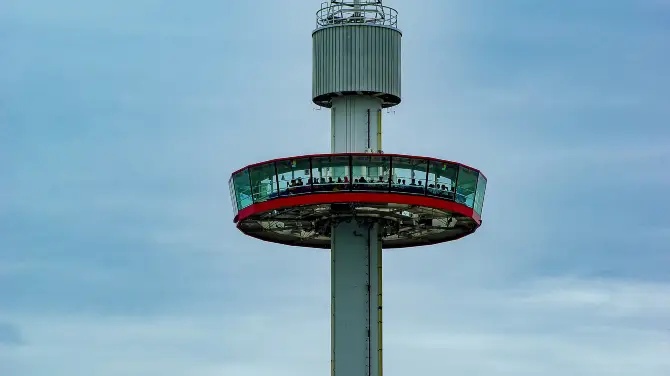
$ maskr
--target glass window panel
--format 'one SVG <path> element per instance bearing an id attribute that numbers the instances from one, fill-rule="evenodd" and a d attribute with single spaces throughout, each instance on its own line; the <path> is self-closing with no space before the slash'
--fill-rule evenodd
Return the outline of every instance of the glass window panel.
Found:
<path id="1" fill-rule="evenodd" d="M 481 215 L 482 211 L 487 181 L 481 173 L 479 176 L 476 191 L 476 195 L 474 205 L 474 209 L 477 213 Z"/>
<path id="2" fill-rule="evenodd" d="M 254 166 L 249 168 L 249 172 L 251 180 L 251 190 L 254 203 L 263 202 L 273 198 L 277 197 L 278 193 L 275 171 L 275 164 L 271 162 L 262 165 Z"/>
<path id="3" fill-rule="evenodd" d="M 349 189 L 350 178 L 349 174 L 350 156 L 346 155 L 336 155 L 332 156 L 312 157 L 312 175 L 314 178 L 314 183 L 313 187 L 314 191 L 325 192 L 339 191 L 345 189 Z"/>
<path id="4" fill-rule="evenodd" d="M 311 193 L 311 175 L 309 157 L 286 160 L 276 161 L 276 165 L 279 181 L 279 190 L 280 195 Z"/>
<path id="5" fill-rule="evenodd" d="M 459 171 L 457 182 L 456 197 L 456 201 L 469 207 L 472 208 L 474 203 L 474 198 L 476 190 L 478 178 L 478 173 L 466 167 L 460 166 Z"/>
<path id="6" fill-rule="evenodd" d="M 229 180 L 229 192 L 231 201 L 233 208 L 234 215 L 235 217 L 238 213 L 237 204 L 235 196 L 235 193 L 233 181 L 233 177 L 231 176 Z"/>
<path id="7" fill-rule="evenodd" d="M 428 180 L 428 186 L 427 188 L 428 194 L 452 200 L 454 200 L 454 196 L 456 185 L 456 181 L 459 169 L 459 165 L 451 163 L 438 161 L 430 161 Z"/>
<path id="8" fill-rule="evenodd" d="M 248 170 L 244 169 L 233 176 L 233 181 L 236 199 L 237 207 L 239 211 L 249 206 L 253 203 L 251 193 L 251 188 L 249 179 Z"/>
<path id="9" fill-rule="evenodd" d="M 353 190 L 376 191 L 389 191 L 389 181 L 390 157 L 371 154 L 364 156 L 352 156 L 352 168 Z"/>
<path id="10" fill-rule="evenodd" d="M 405 193 L 425 194 L 426 178 L 426 174 L 428 166 L 427 160 L 417 158 L 397 157 L 393 157 L 392 162 L 392 166 L 393 170 L 392 175 L 392 189 L 401 191 Z"/>

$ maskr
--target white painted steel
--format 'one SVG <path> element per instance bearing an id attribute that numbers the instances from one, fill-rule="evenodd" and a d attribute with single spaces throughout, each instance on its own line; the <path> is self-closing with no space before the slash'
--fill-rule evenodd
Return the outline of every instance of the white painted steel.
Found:
<path id="1" fill-rule="evenodd" d="M 362 152 L 378 152 L 381 148 L 381 108 L 399 103 L 400 85 L 400 34 L 397 30 L 352 25 L 336 19 L 343 14 L 332 14 L 333 18 L 329 21 L 343 28 L 325 29 L 314 33 L 314 98 L 324 95 L 318 104 L 331 107 L 331 153 Z M 381 273 L 381 242 L 378 223 L 363 222 L 353 219 L 333 224 L 331 240 L 331 376 L 382 376 Z M 354 1 L 351 22 L 367 19 L 362 13 L 368 2 Z M 396 95 L 398 99 L 388 103 L 371 93 Z"/>
<path id="2" fill-rule="evenodd" d="M 332 258 L 331 271 L 331 349 L 331 376 L 379 376 L 381 372 L 380 350 L 381 338 L 381 325 L 378 325 L 378 296 L 381 292 L 379 260 L 378 224 L 363 224 L 351 219 L 350 223 L 345 221 L 333 226 L 333 233 L 331 249 Z"/>
<path id="3" fill-rule="evenodd" d="M 334 153 L 377 151 L 380 149 L 378 133 L 381 131 L 378 116 L 381 116 L 382 101 L 376 97 L 357 95 L 344 96 L 337 97 L 332 100 L 333 105 L 331 109 L 331 152 Z"/>
<path id="4" fill-rule="evenodd" d="M 370 285 L 369 298 L 370 326 L 370 334 L 369 338 L 370 344 L 370 366 L 369 375 L 378 376 L 382 376 L 383 363 L 382 360 L 382 317 L 381 313 L 382 299 L 382 251 L 379 233 L 379 225 L 375 224 L 371 230 L 369 242 Z"/>
<path id="5" fill-rule="evenodd" d="M 318 29 L 313 32 L 312 99 L 315 104 L 325 107 L 331 107 L 331 100 L 341 94 L 378 94 L 385 101 L 384 107 L 393 107 L 401 102 L 401 51 L 402 33 L 397 29 L 364 24 L 347 24 Z"/>
<path id="6" fill-rule="evenodd" d="M 381 328 L 378 311 L 381 291 L 381 262 L 379 249 L 381 247 L 377 224 L 367 223 L 360 223 L 353 219 L 349 222 L 341 222 L 333 226 L 331 244 L 332 268 L 331 272 L 332 310 L 331 324 L 332 328 L 332 376 L 381 376 Z M 376 118 L 381 115 L 382 101 L 376 97 L 360 95 L 335 97 L 331 111 L 331 149 L 332 153 L 349 152 L 364 152 L 371 149 L 376 151 L 381 137 L 377 137 L 381 122 Z"/>

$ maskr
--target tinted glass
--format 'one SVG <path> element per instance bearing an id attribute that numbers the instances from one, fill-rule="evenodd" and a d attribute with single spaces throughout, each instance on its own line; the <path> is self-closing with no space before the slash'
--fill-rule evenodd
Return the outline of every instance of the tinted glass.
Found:
<path id="1" fill-rule="evenodd" d="M 446 162 L 430 161 L 428 180 L 428 186 L 427 190 L 429 195 L 437 196 L 443 198 L 454 200 L 454 195 L 459 166 L 458 165 Z"/>
<path id="2" fill-rule="evenodd" d="M 404 193 L 425 194 L 426 179 L 428 165 L 426 160 L 422 159 L 399 157 L 393 157 L 392 162 L 392 189 L 401 191 Z"/>
<path id="3" fill-rule="evenodd" d="M 254 203 L 257 203 L 266 201 L 277 196 L 278 192 L 277 187 L 277 183 L 275 173 L 275 166 L 273 162 L 249 168 L 249 172 L 251 180 L 251 190 Z"/>
<path id="4" fill-rule="evenodd" d="M 474 204 L 474 200 L 478 179 L 478 173 L 473 170 L 460 166 L 459 171 L 457 182 L 456 195 L 456 201 L 469 207 L 472 208 Z"/>
<path id="5" fill-rule="evenodd" d="M 253 203 L 252 199 L 250 182 L 249 179 L 248 170 L 246 169 L 236 173 L 233 177 L 233 181 L 234 187 L 237 206 L 238 210 L 241 210 L 249 206 Z"/>
<path id="6" fill-rule="evenodd" d="M 279 190 L 280 195 L 297 194 L 307 193 L 311 191 L 311 175 L 309 158 L 298 158 L 296 159 L 276 161 L 276 165 L 279 181 Z"/>
<path id="7" fill-rule="evenodd" d="M 350 180 L 349 172 L 350 156 L 326 156 L 322 157 L 312 157 L 312 175 L 314 178 L 314 191 L 324 192 L 339 191 L 349 189 L 348 183 Z"/>
<path id="8" fill-rule="evenodd" d="M 343 155 L 319 156 L 313 158 L 305 157 L 268 163 L 243 170 L 233 175 L 229 181 L 229 191 L 233 205 L 234 214 L 256 202 L 263 202 L 281 196 L 314 192 L 361 191 L 392 191 L 408 194 L 425 194 L 455 201 L 472 208 L 481 216 L 487 183 L 485 178 L 475 170 L 452 163 L 427 160 L 419 158 L 391 157 L 379 154 L 354 155 Z"/>
<path id="9" fill-rule="evenodd" d="M 229 181 L 229 191 L 231 202 L 233 207 L 233 211 L 235 216 L 238 214 L 237 203 L 235 196 L 235 191 L 233 182 L 233 178 L 232 175 Z"/>
<path id="10" fill-rule="evenodd" d="M 477 213 L 481 215 L 483 207 L 484 200 L 487 181 L 482 174 L 479 174 L 474 205 L 474 209 Z"/>
<path id="11" fill-rule="evenodd" d="M 351 190 L 378 191 L 389 191 L 390 158 L 388 157 L 373 154 L 364 156 L 352 156 L 352 176 L 354 184 Z"/>

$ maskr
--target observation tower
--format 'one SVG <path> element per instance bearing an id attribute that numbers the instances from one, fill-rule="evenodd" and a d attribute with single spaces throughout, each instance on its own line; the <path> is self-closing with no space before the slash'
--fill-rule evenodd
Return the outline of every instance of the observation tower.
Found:
<path id="1" fill-rule="evenodd" d="M 474 233 L 480 225 L 486 184 L 486 177 L 475 168 L 443 159 L 386 153 L 382 151 L 382 110 L 401 103 L 401 32 L 398 27 L 398 12 L 379 1 L 333 1 L 322 3 L 316 14 L 316 28 L 312 34 L 313 43 L 312 100 L 316 105 L 331 109 L 331 149 L 329 154 L 294 156 L 249 165 L 233 173 L 229 181 L 235 223 L 241 232 L 261 240 L 294 246 L 331 249 L 331 376 L 382 376 L 382 248 L 404 248 L 448 242 Z"/>

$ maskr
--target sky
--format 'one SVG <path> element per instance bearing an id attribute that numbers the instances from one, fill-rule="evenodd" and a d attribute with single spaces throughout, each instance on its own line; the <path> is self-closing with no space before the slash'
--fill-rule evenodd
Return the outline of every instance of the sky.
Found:
<path id="1" fill-rule="evenodd" d="M 101 2 L 78 0 L 5 0 L 0 2 L 0 376 L 274 375 L 309 376 L 330 372 L 329 255 L 326 251 L 279 246 L 243 236 L 233 224 L 227 181 L 232 172 L 255 161 L 329 151 L 329 113 L 311 103 L 311 35 L 320 1 L 120 0 Z M 489 178 L 481 228 L 472 236 L 451 243 L 412 249 L 390 250 L 384 254 L 384 371 L 386 376 L 437 374 L 480 376 L 665 376 L 670 374 L 670 200 L 665 196 L 670 189 L 670 49 L 670 2 L 666 0 L 521 1 L 384 1 L 398 10 L 403 37 L 403 102 L 384 116 L 384 151 L 456 160 L 481 169 Z"/>

